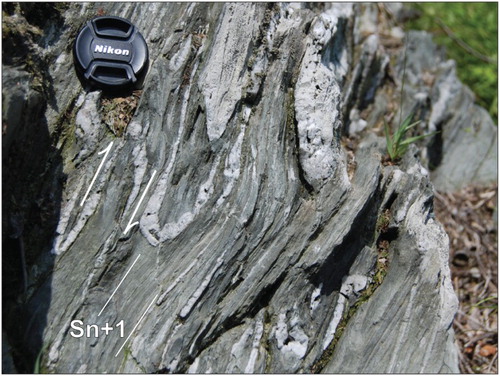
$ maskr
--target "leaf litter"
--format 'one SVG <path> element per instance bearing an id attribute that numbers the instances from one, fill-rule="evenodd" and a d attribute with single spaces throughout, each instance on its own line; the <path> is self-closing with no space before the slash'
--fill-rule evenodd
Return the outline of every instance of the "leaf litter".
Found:
<path id="1" fill-rule="evenodd" d="M 456 339 L 459 349 L 459 364 L 461 373 L 498 373 L 498 295 L 497 200 L 497 184 L 486 187 L 468 186 L 457 192 L 451 193 L 435 193 L 435 212 L 438 219 L 443 225 L 450 239 L 450 266 L 454 288 L 459 300 L 459 310 L 454 320 L 454 327 Z"/>

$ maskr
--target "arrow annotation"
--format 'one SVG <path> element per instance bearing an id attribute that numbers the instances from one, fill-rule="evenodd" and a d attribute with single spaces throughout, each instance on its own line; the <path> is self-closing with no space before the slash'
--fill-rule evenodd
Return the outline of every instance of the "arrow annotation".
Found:
<path id="1" fill-rule="evenodd" d="M 155 169 L 140 199 L 128 223 L 123 233 L 126 235 L 129 230 L 136 225 L 140 223 L 137 221 L 133 223 L 132 222 L 144 198 L 155 176 L 157 171 Z"/>
<path id="2" fill-rule="evenodd" d="M 98 155 L 105 153 L 104 157 L 99 166 L 89 186 L 87 191 L 80 204 L 80 206 L 83 206 L 84 202 L 85 202 L 90 191 L 100 171 L 103 166 L 106 159 L 112 147 L 113 143 L 113 141 L 111 141 L 107 148 L 97 153 L 100 154 Z"/>

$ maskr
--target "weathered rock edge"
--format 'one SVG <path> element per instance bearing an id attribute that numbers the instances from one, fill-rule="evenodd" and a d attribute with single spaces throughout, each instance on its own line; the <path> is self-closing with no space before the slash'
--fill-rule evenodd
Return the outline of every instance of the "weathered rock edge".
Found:
<path id="1" fill-rule="evenodd" d="M 354 61 L 355 49 L 369 49 L 369 39 L 361 47 L 351 44 L 359 24 L 351 5 L 333 5 L 319 15 L 291 4 L 111 4 L 72 4 L 64 14 L 65 23 L 60 38 L 41 54 L 54 61 L 47 67 L 52 93 L 45 114 L 48 132 L 56 141 L 66 176 L 56 237 L 51 251 L 55 258 L 50 278 L 44 279 L 43 263 L 30 271 L 27 298 L 33 305 L 50 291 L 47 312 L 32 313 L 32 322 L 43 322 L 43 368 L 49 372 L 328 372 L 459 372 L 451 325 L 458 304 L 450 283 L 447 236 L 432 214 L 432 189 L 427 171 L 418 163 L 416 147 L 410 150 L 400 166 L 383 166 L 384 141 L 370 134 L 364 137 L 349 168 L 340 138 L 345 130 L 341 114 L 368 90 L 375 91 L 385 80 L 366 81 L 363 66 L 385 68 L 384 59 L 367 53 Z M 76 30 L 100 8 L 107 13 L 129 18 L 139 27 L 151 48 L 151 67 L 136 113 L 123 138 L 116 138 L 101 122 L 100 93 L 83 93 L 73 71 L 69 46 Z M 94 324 L 125 322 L 127 334 L 154 298 L 152 306 L 123 349 L 117 335 L 79 340 L 68 335 L 72 319 Z M 110 141 L 115 144 L 83 208 L 78 205 Z M 137 217 L 140 223 L 125 236 L 123 232 L 154 170 L 158 171 Z M 101 316 L 97 314 L 139 254 L 140 258 Z"/>

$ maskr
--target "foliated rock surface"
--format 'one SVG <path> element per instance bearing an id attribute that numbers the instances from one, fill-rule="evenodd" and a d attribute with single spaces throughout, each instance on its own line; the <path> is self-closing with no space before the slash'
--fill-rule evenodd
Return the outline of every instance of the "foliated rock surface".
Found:
<path id="1" fill-rule="evenodd" d="M 409 42 L 408 55 L 408 81 L 412 83 L 406 87 L 405 96 L 409 103 L 416 103 L 417 110 L 428 119 L 424 125 L 426 132 L 437 132 L 435 136 L 429 140 L 424 158 L 432 170 L 431 176 L 436 189 L 443 191 L 457 190 L 468 184 L 487 184 L 497 180 L 498 140 L 497 127 L 485 109 L 475 104 L 473 92 L 457 79 L 456 62 L 452 60 L 447 60 L 432 42 L 430 35 L 420 32 L 411 32 L 408 37 Z M 419 54 L 414 46 L 421 46 L 424 54 Z"/>
<path id="2" fill-rule="evenodd" d="M 10 192 L 16 201 L 7 200 L 4 242 L 12 266 L 23 251 L 29 256 L 24 264 L 25 277 L 12 280 L 24 301 L 21 307 L 9 294 L 7 321 L 14 322 L 21 311 L 19 332 L 7 331 L 7 340 L 16 349 L 28 348 L 31 363 L 41 351 L 41 370 L 62 373 L 171 372 L 214 373 L 363 372 L 459 372 L 451 325 L 457 306 L 448 268 L 448 239 L 432 212 L 433 188 L 418 147 L 411 147 L 399 165 L 384 165 L 385 141 L 376 131 L 398 83 L 389 64 L 391 51 L 376 24 L 378 8 L 367 5 L 304 6 L 300 4 L 204 3 L 72 3 L 56 21 L 44 24 L 41 39 L 27 40 L 30 55 L 43 73 L 36 77 L 42 89 L 33 87 L 33 79 L 12 60 L 3 72 L 7 123 L 4 154 L 20 158 L 21 136 L 33 141 L 33 129 L 43 129 L 46 150 L 37 160 L 35 150 L 24 149 L 42 183 Z M 84 92 L 72 68 L 71 45 L 77 32 L 90 17 L 107 14 L 129 18 L 142 32 L 150 48 L 150 68 L 135 112 L 123 135 L 118 136 L 101 120 L 111 108 L 103 105 L 101 92 Z M 440 76 L 448 85 L 435 83 L 427 97 L 433 111 L 422 114 L 430 128 L 438 127 L 452 103 L 444 90 L 456 84 L 453 74 Z M 116 328 L 108 335 L 74 338 L 73 320 Z M 34 225 L 29 204 L 34 196 L 48 226 Z M 5 178 L 12 184 L 33 177 L 20 168 Z M 36 110 L 41 120 L 30 124 L 27 114 L 16 110 L 20 104 Z M 412 65 L 410 85 L 418 85 L 419 68 Z M 348 134 L 360 140 L 356 148 L 345 147 Z M 13 340 L 28 330 L 35 333 L 31 341 Z M 120 338 L 117 326 L 123 319 L 124 337 Z M 401 31 L 392 30 L 401 48 Z M 419 52 L 418 37 L 411 47 Z M 85 195 L 100 165 L 99 174 Z"/>

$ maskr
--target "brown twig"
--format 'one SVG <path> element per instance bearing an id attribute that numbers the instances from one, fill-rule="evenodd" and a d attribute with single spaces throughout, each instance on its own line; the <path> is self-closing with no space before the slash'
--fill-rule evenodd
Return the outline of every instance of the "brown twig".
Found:
<path id="1" fill-rule="evenodd" d="M 492 373 L 492 368 L 495 363 L 496 360 L 497 362 L 498 356 L 498 351 L 494 356 L 490 363 L 489 362 L 488 368 L 488 372 L 491 373 Z"/>
<path id="2" fill-rule="evenodd" d="M 450 242 L 450 267 L 452 274 L 453 285 L 459 299 L 459 309 L 454 321 L 455 335 L 461 350 L 459 361 L 460 371 L 464 373 L 482 373 L 491 372 L 496 373 L 498 356 L 494 353 L 482 351 L 486 346 L 497 348 L 497 285 L 498 281 L 497 264 L 497 239 L 496 224 L 493 219 L 493 211 L 496 206 L 497 186 L 485 187 L 467 187 L 455 193 L 435 192 L 435 206 L 436 216 L 443 225 L 449 236 Z M 476 268 L 476 272 L 471 272 L 472 268 Z"/>

